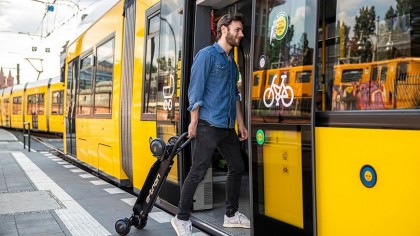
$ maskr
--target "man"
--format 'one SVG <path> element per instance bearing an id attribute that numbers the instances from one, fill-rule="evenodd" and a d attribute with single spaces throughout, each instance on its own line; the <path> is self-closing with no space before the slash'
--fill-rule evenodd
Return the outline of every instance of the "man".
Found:
<path id="1" fill-rule="evenodd" d="M 179 213 L 170 221 L 178 236 L 192 235 L 192 225 L 189 219 L 192 207 L 194 194 L 198 185 L 205 175 L 212 162 L 212 155 L 217 148 L 227 162 L 228 170 L 226 186 L 226 211 L 223 227 L 237 227 L 250 228 L 250 222 L 246 216 L 238 212 L 239 205 L 238 201 L 244 164 L 241 156 L 240 141 L 248 139 L 248 132 L 244 124 L 243 117 L 240 106 L 240 96 L 237 86 L 238 70 L 231 51 L 233 47 L 239 46 L 240 42 L 244 35 L 243 31 L 244 17 L 238 13 L 230 13 L 221 17 L 217 24 L 217 30 L 216 43 L 199 51 L 194 60 L 191 72 L 191 79 L 188 92 L 189 104 L 188 110 L 191 115 L 191 121 L 188 128 L 188 137 L 195 137 L 195 145 L 192 156 L 192 166 L 183 186 L 178 207 Z M 235 120 L 237 121 L 239 137 L 235 130 Z"/>

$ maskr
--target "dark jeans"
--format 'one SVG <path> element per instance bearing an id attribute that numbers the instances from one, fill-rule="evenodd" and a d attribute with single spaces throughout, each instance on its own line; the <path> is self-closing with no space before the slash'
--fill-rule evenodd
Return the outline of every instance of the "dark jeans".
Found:
<path id="1" fill-rule="evenodd" d="M 244 165 L 241 154 L 240 147 L 240 142 L 235 129 L 218 128 L 211 126 L 205 121 L 200 120 L 197 127 L 196 137 L 194 138 L 195 144 L 192 156 L 192 165 L 184 183 L 181 193 L 179 205 L 179 211 L 177 215 L 178 219 L 184 220 L 188 220 L 190 216 L 192 208 L 194 195 L 198 185 L 205 175 L 208 169 L 212 164 L 212 157 L 214 152 L 217 148 L 226 161 L 228 169 L 226 188 L 226 216 L 233 216 L 238 209 L 238 201 L 240 190 L 242 173 L 244 172 Z"/>

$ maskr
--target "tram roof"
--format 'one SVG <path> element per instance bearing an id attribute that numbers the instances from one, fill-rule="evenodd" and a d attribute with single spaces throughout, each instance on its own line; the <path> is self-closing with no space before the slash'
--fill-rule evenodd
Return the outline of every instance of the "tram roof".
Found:
<path id="1" fill-rule="evenodd" d="M 69 38 L 69 42 L 71 43 L 75 41 L 78 38 L 90 27 L 107 12 L 115 5 L 122 0 L 106 0 L 108 1 L 103 1 L 96 6 L 81 22 L 77 27 L 76 32 L 73 37 Z"/>
<path id="2" fill-rule="evenodd" d="M 31 88 L 43 86 L 47 86 L 50 80 L 51 80 L 50 84 L 54 84 L 60 82 L 60 76 L 56 76 L 56 77 L 45 79 L 40 80 L 32 82 L 29 82 L 26 88 Z"/>
<path id="3" fill-rule="evenodd" d="M 18 84 L 13 86 L 12 89 L 13 91 L 17 91 L 24 90 L 25 86 L 27 83 L 23 83 L 25 84 Z"/>

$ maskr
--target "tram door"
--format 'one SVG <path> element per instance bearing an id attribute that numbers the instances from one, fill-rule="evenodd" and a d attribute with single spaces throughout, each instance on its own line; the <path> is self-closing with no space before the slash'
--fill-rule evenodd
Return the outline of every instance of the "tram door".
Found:
<path id="1" fill-rule="evenodd" d="M 219 18 L 226 13 L 242 12 L 246 18 L 245 37 L 242 41 L 241 46 L 235 49 L 235 58 L 241 73 L 240 79 L 244 82 L 239 84 L 243 93 L 244 101 L 244 113 L 246 111 L 245 107 L 247 94 L 246 83 L 249 79 L 246 71 L 249 64 L 249 55 L 251 36 L 250 26 L 252 21 L 251 16 L 251 1 L 207 1 L 187 2 L 185 10 L 183 1 L 168 1 L 162 0 L 160 7 L 160 24 L 158 57 L 164 59 L 160 61 L 158 72 L 157 121 L 157 136 L 166 140 L 171 136 L 187 131 L 190 115 L 186 110 L 188 104 L 187 93 L 192 60 L 196 53 L 201 49 L 215 42 L 216 24 Z M 208 170 L 207 174 L 197 190 L 194 199 L 194 219 L 208 226 L 209 222 L 219 222 L 209 226 L 222 229 L 225 201 L 225 185 L 227 170 L 226 163 L 218 153 L 214 153 L 213 167 Z M 181 186 L 191 166 L 191 150 L 185 150 L 177 159 L 160 193 L 160 198 L 174 206 L 178 204 Z M 250 216 L 249 187 L 248 171 L 243 178 L 243 190 L 240 197 L 241 211 Z M 247 143 L 243 144 L 244 161 L 248 164 Z M 156 204 L 166 204 L 161 201 Z"/>
<path id="2" fill-rule="evenodd" d="M 66 145 L 67 153 L 76 156 L 76 143 L 75 130 L 76 126 L 75 121 L 75 117 L 76 85 L 76 77 L 78 73 L 77 69 L 78 67 L 78 57 L 68 64 L 67 68 L 68 70 L 68 75 L 66 87 L 67 91 L 66 110 L 67 108 L 66 115 Z"/>
<path id="3" fill-rule="evenodd" d="M 312 235 L 313 231 L 312 156 L 312 127 L 311 123 L 312 109 L 312 102 L 315 96 L 313 85 L 315 76 L 313 59 L 316 47 L 315 24 L 317 6 L 315 1 L 277 1 L 257 0 L 255 10 L 253 53 L 252 76 L 250 91 L 251 95 L 249 107 L 251 111 L 251 127 L 250 131 L 252 156 L 252 167 L 251 171 L 253 191 L 253 218 L 254 224 L 253 235 L 265 235 L 271 232 L 277 232 L 282 235 Z"/>

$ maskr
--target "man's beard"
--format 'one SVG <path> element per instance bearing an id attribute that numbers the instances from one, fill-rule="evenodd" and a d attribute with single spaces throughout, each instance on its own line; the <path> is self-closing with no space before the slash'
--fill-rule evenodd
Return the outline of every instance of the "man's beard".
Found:
<path id="1" fill-rule="evenodd" d="M 241 41 L 237 42 L 235 39 L 230 33 L 228 30 L 226 37 L 226 40 L 229 45 L 233 47 L 238 46 L 239 46 L 240 42 Z"/>

